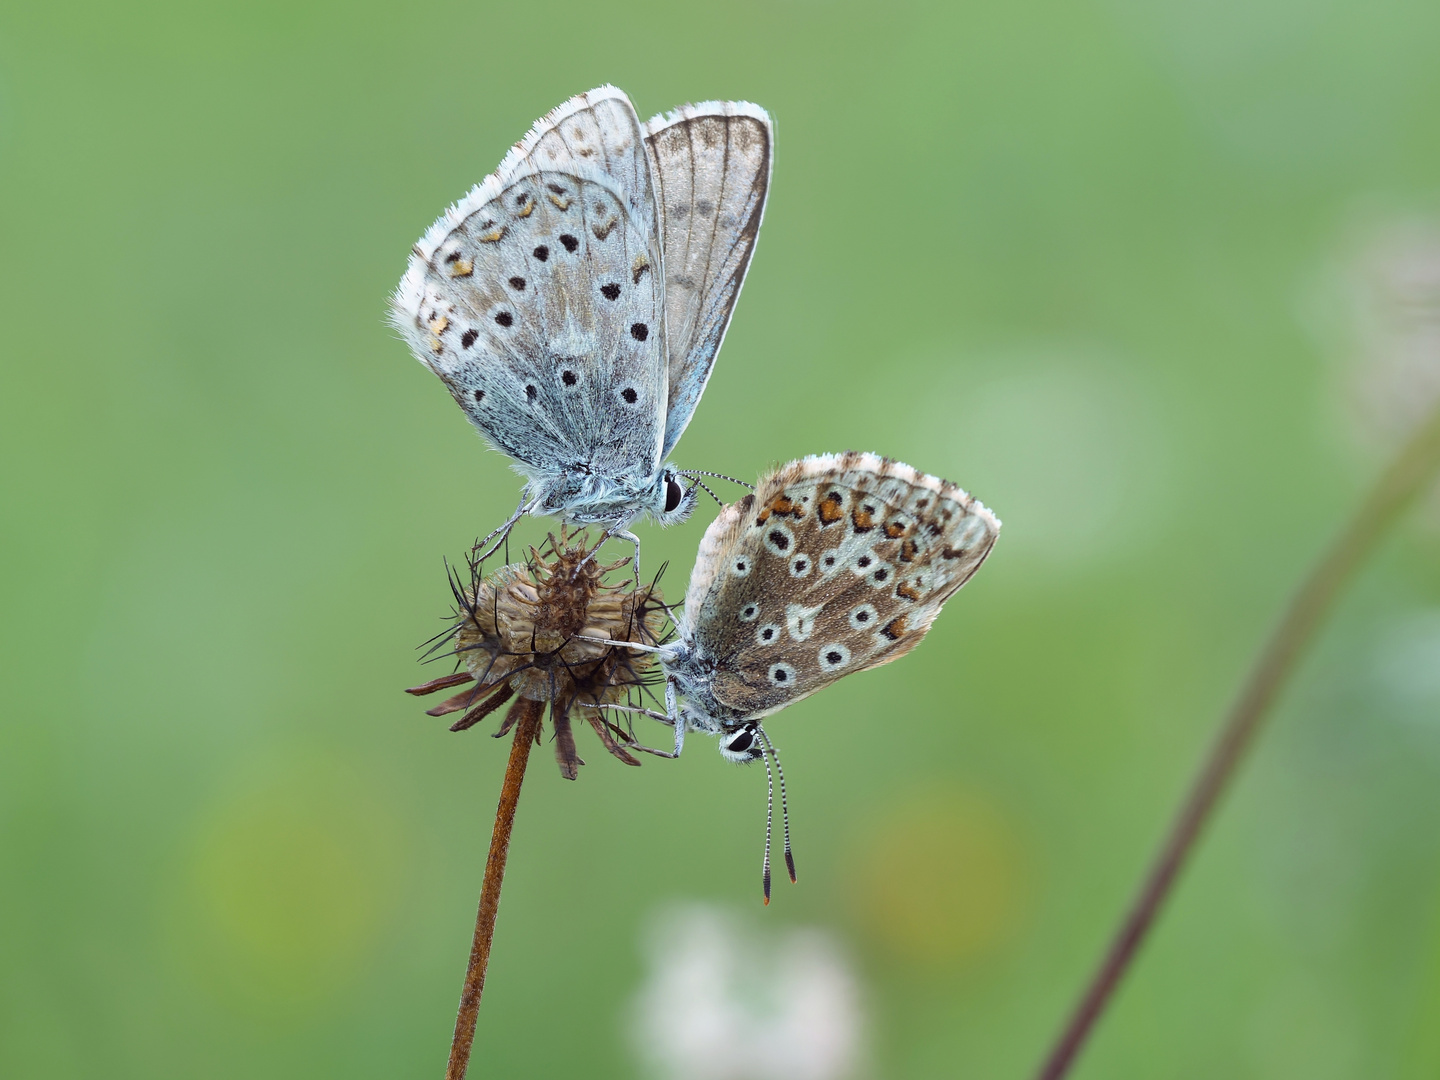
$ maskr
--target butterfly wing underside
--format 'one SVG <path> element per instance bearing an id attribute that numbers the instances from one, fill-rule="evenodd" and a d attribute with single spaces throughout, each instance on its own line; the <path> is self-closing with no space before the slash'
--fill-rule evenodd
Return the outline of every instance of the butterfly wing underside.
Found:
<path id="1" fill-rule="evenodd" d="M 685 621 L 697 652 L 715 661 L 713 692 L 718 701 L 748 716 L 765 716 L 820 689 L 848 673 L 888 663 L 917 646 L 945 602 L 975 572 L 993 547 L 1000 524 L 991 512 L 955 485 L 870 453 L 814 456 L 784 466 L 763 478 L 754 493 L 727 507 L 706 532 L 686 599 Z"/>
<path id="2" fill-rule="evenodd" d="M 497 169 L 440 218 L 415 247 L 405 276 L 393 300 L 393 320 L 419 358 L 444 382 L 475 427 L 533 478 L 571 470 L 615 477 L 652 475 L 660 457 L 668 398 L 661 255 L 655 202 L 641 126 L 627 97 L 611 86 L 574 97 L 540 120 Z"/>
<path id="3" fill-rule="evenodd" d="M 662 456 L 668 456 L 688 424 L 704 390 L 744 280 L 762 220 L 770 180 L 773 134 L 770 117 L 762 108 L 745 102 L 707 102 L 655 117 L 644 126 L 654 173 L 666 275 L 666 315 L 669 356 L 669 396 Z"/>

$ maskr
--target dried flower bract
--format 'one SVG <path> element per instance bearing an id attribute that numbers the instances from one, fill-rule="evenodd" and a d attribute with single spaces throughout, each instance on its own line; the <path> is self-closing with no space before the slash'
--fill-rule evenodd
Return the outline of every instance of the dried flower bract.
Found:
<path id="1" fill-rule="evenodd" d="M 635 589 L 605 583 L 606 576 L 628 564 L 628 559 L 609 565 L 599 564 L 584 532 L 568 538 L 562 529 L 559 539 L 552 533 L 544 550 L 531 549 L 529 563 L 505 565 L 485 577 L 478 563 L 472 562 L 468 587 L 452 574 L 451 585 L 456 603 L 453 626 L 432 643 L 432 653 L 446 647 L 464 669 L 407 691 L 418 696 L 471 682 L 475 684 L 427 711 L 434 716 L 465 712 L 450 730 L 467 730 L 513 697 L 550 703 L 557 759 L 563 776 L 574 780 L 581 764 L 570 723 L 572 711 L 579 709 L 609 752 L 627 764 L 640 764 L 614 736 L 629 737 L 606 720 L 597 707 L 621 701 L 630 690 L 660 678 L 652 654 L 610 647 L 584 637 L 659 645 L 669 616 L 655 584 Z M 512 726 L 508 717 L 495 736 L 504 736 Z"/>

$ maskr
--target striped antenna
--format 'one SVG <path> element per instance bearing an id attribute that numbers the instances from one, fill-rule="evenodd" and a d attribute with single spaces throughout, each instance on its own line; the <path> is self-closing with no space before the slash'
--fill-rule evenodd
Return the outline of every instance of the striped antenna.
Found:
<path id="1" fill-rule="evenodd" d="M 798 883 L 791 843 L 788 813 L 788 803 L 783 773 L 777 751 L 761 727 L 757 724 L 755 729 L 774 762 L 775 770 L 778 777 L 781 797 L 784 856 L 791 883 Z M 767 816 L 767 856 L 766 865 L 768 869 L 769 820 Z"/>

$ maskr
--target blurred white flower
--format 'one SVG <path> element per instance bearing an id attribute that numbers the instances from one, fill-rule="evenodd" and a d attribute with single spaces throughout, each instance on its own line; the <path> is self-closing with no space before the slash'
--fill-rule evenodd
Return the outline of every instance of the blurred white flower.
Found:
<path id="1" fill-rule="evenodd" d="M 1386 448 L 1396 445 L 1440 401 L 1440 222 L 1414 218 L 1378 229 L 1362 244 L 1347 273 L 1356 353 L 1346 390 L 1365 441 Z"/>
<path id="2" fill-rule="evenodd" d="M 1391 456 L 1440 401 L 1440 218 L 1416 214 L 1376 216 L 1373 211 L 1363 214 L 1305 290 L 1298 314 L 1334 361 L 1336 412 L 1324 419 L 1379 459 Z M 1422 498 L 1413 519 L 1428 531 L 1440 531 L 1440 484 Z"/>
<path id="3" fill-rule="evenodd" d="M 820 929 L 804 928 L 762 933 L 723 910 L 695 903 L 664 910 L 644 943 L 650 967 L 634 1004 L 637 1050 L 656 1075 L 672 1080 L 838 1080 L 855 1075 L 862 1057 L 863 1021 L 858 981 L 834 938 Z"/>
<path id="4" fill-rule="evenodd" d="M 1411 613 L 1399 619 L 1383 633 L 1374 653 L 1374 674 L 1381 688 L 1400 705 L 1415 707 L 1415 715 L 1434 723 L 1440 716 L 1440 608 Z"/>

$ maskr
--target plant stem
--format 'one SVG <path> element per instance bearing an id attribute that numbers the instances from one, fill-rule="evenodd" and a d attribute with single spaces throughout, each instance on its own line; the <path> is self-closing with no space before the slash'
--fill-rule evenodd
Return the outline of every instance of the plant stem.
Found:
<path id="1" fill-rule="evenodd" d="M 1440 407 L 1418 428 L 1299 587 L 1256 660 L 1174 822 L 1107 951 L 1037 1077 L 1041 1080 L 1059 1080 L 1066 1075 L 1136 954 L 1194 844 L 1287 676 L 1323 621 L 1338 594 L 1398 516 L 1440 468 L 1440 412 Z"/>
<path id="2" fill-rule="evenodd" d="M 515 723 L 516 729 L 504 778 L 484 874 L 471 951 L 463 985 L 445 1080 L 463 1080 L 468 1066 L 495 926 L 513 823 L 531 746 L 536 742 L 544 703 L 520 697 L 511 707 L 506 723 Z"/>

